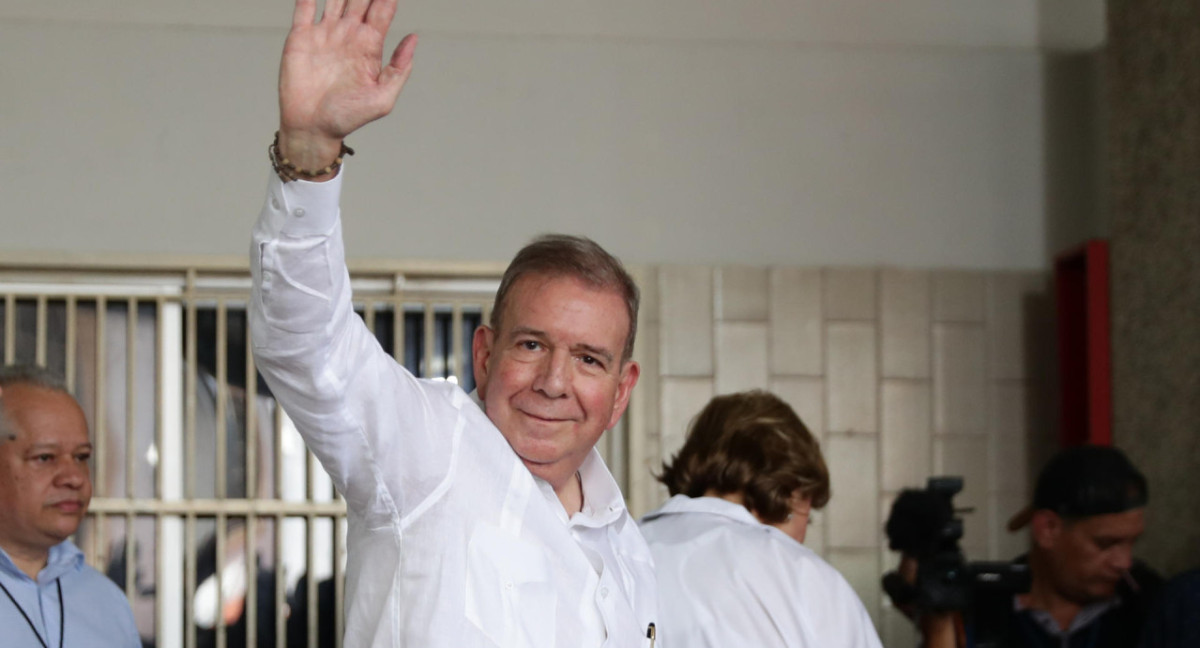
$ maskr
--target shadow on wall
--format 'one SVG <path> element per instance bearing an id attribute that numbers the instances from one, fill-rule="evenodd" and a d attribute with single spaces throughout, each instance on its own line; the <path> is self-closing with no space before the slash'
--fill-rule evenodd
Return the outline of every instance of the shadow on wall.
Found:
<path id="1" fill-rule="evenodd" d="M 1037 474 L 1058 448 L 1060 409 L 1059 369 L 1056 336 L 1056 310 L 1052 275 L 1047 275 L 1044 293 L 1024 295 L 1021 306 L 1025 334 L 1024 365 L 1027 369 L 1026 418 L 1028 437 L 1025 465 L 1029 467 L 1027 490 L 1031 500 Z M 1018 511 L 1001 511 L 1001 522 L 1006 523 L 1008 517 Z"/>
<path id="2" fill-rule="evenodd" d="M 1057 255 L 1077 247 L 1090 238 L 1107 238 L 1110 234 L 1105 191 L 1105 153 L 1103 87 L 1103 51 L 1097 50 L 1081 53 L 1046 53 L 1042 59 L 1043 97 L 1043 142 L 1045 231 L 1049 266 Z"/>

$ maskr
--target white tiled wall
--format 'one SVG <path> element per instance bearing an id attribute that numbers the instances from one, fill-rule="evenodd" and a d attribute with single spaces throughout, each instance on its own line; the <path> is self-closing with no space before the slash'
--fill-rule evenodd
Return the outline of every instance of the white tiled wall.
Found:
<path id="1" fill-rule="evenodd" d="M 974 510 L 966 515 L 963 548 L 971 559 L 1009 558 L 1024 550 L 1026 537 L 1004 530 L 1008 518 L 1027 501 L 1032 478 L 1054 439 L 1053 351 L 1048 276 L 1042 273 L 857 268 L 663 266 L 638 272 L 647 299 L 643 309 L 639 351 L 644 371 L 639 397 L 658 401 L 639 403 L 630 454 L 654 471 L 681 446 L 689 421 L 713 395 L 754 388 L 769 388 L 790 403 L 820 440 L 831 472 L 833 498 L 811 529 L 806 543 L 840 569 L 864 600 L 887 646 L 915 646 L 912 630 L 881 593 L 878 580 L 897 560 L 887 549 L 881 525 L 898 490 L 920 486 L 933 474 L 961 474 L 966 487 L 955 503 Z M 649 510 L 665 499 L 665 492 L 651 477 L 630 475 L 630 499 L 635 515 Z"/>

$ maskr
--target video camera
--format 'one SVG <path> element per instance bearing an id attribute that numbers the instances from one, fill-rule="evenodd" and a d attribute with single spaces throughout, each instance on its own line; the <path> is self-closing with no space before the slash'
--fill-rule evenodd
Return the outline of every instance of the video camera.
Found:
<path id="1" fill-rule="evenodd" d="M 956 513 L 970 511 L 954 509 L 953 497 L 963 489 L 961 476 L 930 477 L 925 490 L 904 490 L 893 504 L 886 526 L 889 547 L 916 561 L 916 574 L 907 578 L 897 571 L 890 572 L 883 577 L 883 588 L 898 608 L 913 610 L 917 614 L 925 613 L 960 612 L 971 629 L 977 648 L 996 645 L 1005 615 L 1012 607 L 1012 595 L 1028 591 L 1032 579 L 1027 565 L 1022 563 L 978 561 L 968 562 L 959 546 L 963 531 L 963 521 Z"/>

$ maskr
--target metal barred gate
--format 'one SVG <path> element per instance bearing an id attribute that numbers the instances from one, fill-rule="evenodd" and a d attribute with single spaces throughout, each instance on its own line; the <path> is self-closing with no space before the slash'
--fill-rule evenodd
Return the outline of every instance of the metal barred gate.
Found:
<path id="1" fill-rule="evenodd" d="M 2 363 L 37 363 L 61 374 L 86 412 L 95 449 L 92 462 L 94 493 L 87 519 L 75 537 L 89 563 L 114 580 L 128 595 L 145 644 L 166 648 L 261 646 L 341 646 L 344 603 L 345 505 L 257 374 L 247 342 L 248 271 L 241 262 L 54 263 L 27 259 L 5 261 L 0 256 L 0 314 Z M 355 306 L 384 349 L 418 376 L 452 381 L 472 390 L 470 345 L 473 329 L 486 319 L 502 268 L 494 265 L 408 267 L 352 266 Z"/>

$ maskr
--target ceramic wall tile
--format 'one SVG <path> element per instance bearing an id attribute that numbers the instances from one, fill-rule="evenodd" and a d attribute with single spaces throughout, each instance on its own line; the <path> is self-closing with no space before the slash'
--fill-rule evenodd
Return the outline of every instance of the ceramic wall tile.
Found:
<path id="1" fill-rule="evenodd" d="M 821 271 L 817 269 L 791 268 L 772 268 L 769 272 L 770 371 L 777 375 L 802 375 L 817 376 L 824 374 L 824 324 Z"/>
<path id="2" fill-rule="evenodd" d="M 663 376 L 711 376 L 713 372 L 714 325 L 713 306 L 712 270 L 706 267 L 668 266 L 659 269 L 660 331 L 660 369 Z"/>

